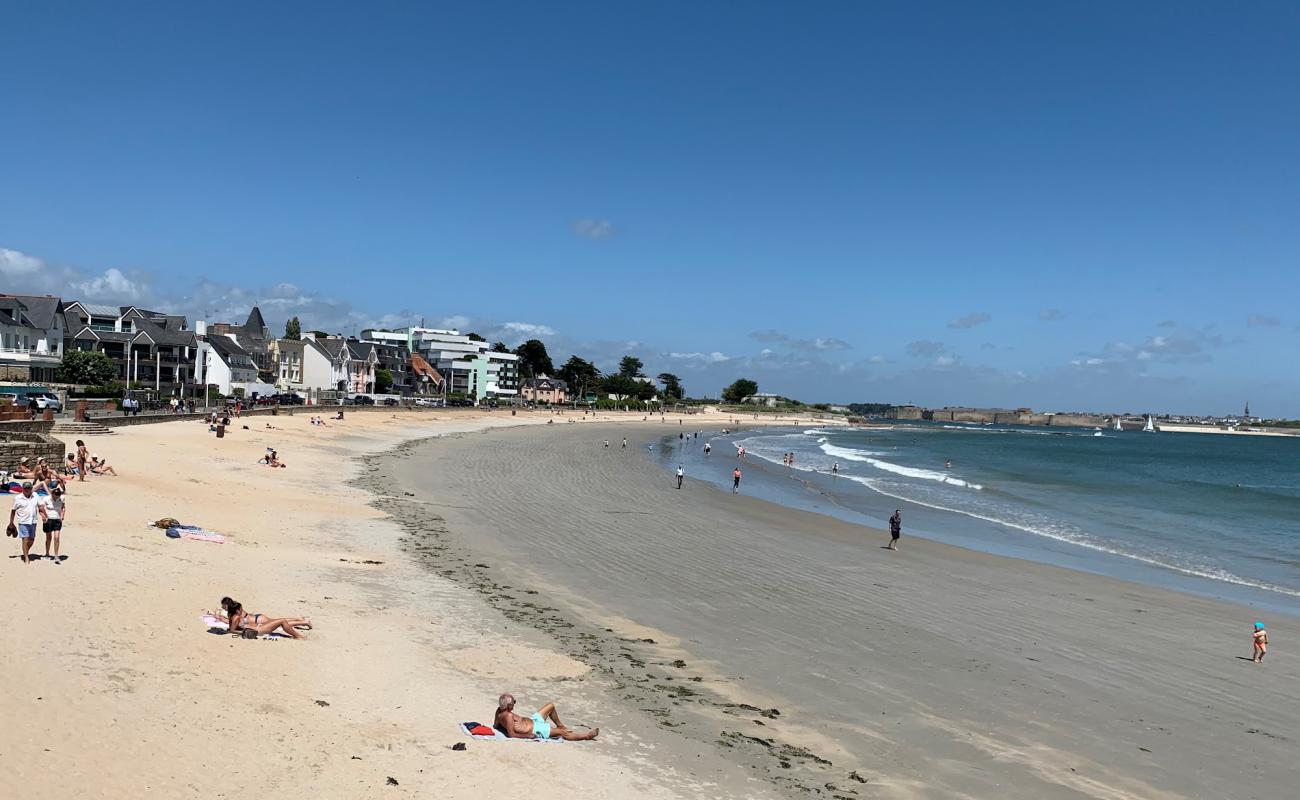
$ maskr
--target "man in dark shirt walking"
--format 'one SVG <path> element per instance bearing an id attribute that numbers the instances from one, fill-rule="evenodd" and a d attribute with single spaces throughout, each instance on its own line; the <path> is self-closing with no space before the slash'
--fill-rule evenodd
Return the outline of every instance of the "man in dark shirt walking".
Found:
<path id="1" fill-rule="evenodd" d="M 898 550 L 898 542 L 901 535 L 901 510 L 896 509 L 894 513 L 889 520 L 889 526 L 891 539 L 887 549 Z"/>

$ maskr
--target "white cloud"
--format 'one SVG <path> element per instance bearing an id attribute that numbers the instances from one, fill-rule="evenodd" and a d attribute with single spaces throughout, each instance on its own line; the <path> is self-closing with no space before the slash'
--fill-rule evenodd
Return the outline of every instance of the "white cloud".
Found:
<path id="1" fill-rule="evenodd" d="M 75 284 L 75 288 L 84 296 L 90 299 L 108 299 L 130 303 L 135 303 L 142 299 L 144 294 L 142 285 L 132 280 L 116 268 L 109 268 L 100 276 Z"/>
<path id="2" fill-rule="evenodd" d="M 599 220 L 588 218 L 576 219 L 572 224 L 572 229 L 575 234 L 590 239 L 603 239 L 613 237 L 618 231 L 609 220 Z"/>
<path id="3" fill-rule="evenodd" d="M 552 336 L 557 333 L 554 329 L 546 325 L 522 322 L 506 322 L 500 326 L 501 330 L 515 335 L 519 335 L 531 337 Z"/>
<path id="4" fill-rule="evenodd" d="M 672 352 L 668 354 L 670 358 L 682 360 L 695 361 L 701 363 L 719 363 L 731 360 L 729 356 L 717 351 L 714 351 L 709 353 L 695 352 L 690 353 Z M 771 350 L 765 350 L 763 354 L 770 354 Z"/>
<path id="5" fill-rule="evenodd" d="M 936 366 L 943 367 L 950 366 L 954 364 L 956 360 L 952 356 L 938 356 L 934 362 Z"/>
<path id="6" fill-rule="evenodd" d="M 45 269 L 45 264 L 41 259 L 27 255 L 19 251 L 6 248 L 0 248 L 0 274 L 7 278 L 19 278 L 37 273 Z"/>
<path id="7" fill-rule="evenodd" d="M 989 322 L 992 318 L 990 314 L 986 312 L 976 312 L 963 317 L 957 318 L 949 322 L 947 327 L 954 329 L 970 329 Z"/>
<path id="8" fill-rule="evenodd" d="M 868 360 L 869 363 L 876 364 L 881 364 L 886 363 L 886 358 L 882 355 L 872 355 Z"/>
<path id="9" fill-rule="evenodd" d="M 441 329 L 452 329 L 460 331 L 468 329 L 471 324 L 470 318 L 463 315 L 454 315 L 441 318 L 438 322 L 437 327 Z"/>
<path id="10" fill-rule="evenodd" d="M 1247 319 L 1247 325 L 1250 327 L 1276 327 L 1280 325 L 1281 321 L 1278 317 L 1262 314 L 1250 314 Z"/>
<path id="11" fill-rule="evenodd" d="M 1056 321 L 1064 318 L 1065 314 L 1060 309 L 1052 308 L 1047 308 L 1039 311 L 1039 319 L 1045 321 Z"/>

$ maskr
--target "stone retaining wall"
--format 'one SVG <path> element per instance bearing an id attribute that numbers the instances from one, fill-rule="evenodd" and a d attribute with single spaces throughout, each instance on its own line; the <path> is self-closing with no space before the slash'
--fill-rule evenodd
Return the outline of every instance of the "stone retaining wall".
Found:
<path id="1" fill-rule="evenodd" d="M 63 442 L 43 433 L 12 431 L 6 425 L 0 432 L 0 468 L 11 472 L 19 463 L 22 457 L 27 457 L 33 465 L 38 458 L 45 458 L 49 464 L 57 467 L 65 458 L 66 448 Z"/>
<path id="2" fill-rule="evenodd" d="M 48 434 L 55 423 L 53 421 L 39 420 L 14 420 L 10 421 L 0 421 L 0 434 L 12 432 L 35 433 L 41 433 Z"/>

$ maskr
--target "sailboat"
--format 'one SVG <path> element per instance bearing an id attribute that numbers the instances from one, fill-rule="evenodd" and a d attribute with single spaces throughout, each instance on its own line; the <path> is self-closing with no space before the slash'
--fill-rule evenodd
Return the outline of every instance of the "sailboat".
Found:
<path id="1" fill-rule="evenodd" d="M 1143 429 L 1144 432 L 1154 432 L 1156 431 L 1153 420 L 1153 415 L 1148 415 L 1146 421 L 1145 425 Z"/>
<path id="2" fill-rule="evenodd" d="M 1115 418 L 1114 431 L 1121 431 L 1123 430 L 1121 422 L 1121 418 L 1117 415 Z"/>

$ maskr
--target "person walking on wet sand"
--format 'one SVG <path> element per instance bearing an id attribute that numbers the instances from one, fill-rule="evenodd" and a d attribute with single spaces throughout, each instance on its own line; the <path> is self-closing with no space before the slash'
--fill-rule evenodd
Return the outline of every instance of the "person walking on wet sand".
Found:
<path id="1" fill-rule="evenodd" d="M 548 703 L 526 719 L 514 713 L 515 698 L 507 693 L 499 696 L 498 707 L 494 716 L 494 727 L 510 738 L 542 740 L 556 738 L 572 741 L 585 741 L 595 739 L 599 733 L 599 727 L 580 734 L 561 723 L 555 703 Z"/>
<path id="2" fill-rule="evenodd" d="M 621 448 L 625 450 L 626 450 L 628 445 L 628 441 L 626 437 L 622 438 L 622 443 Z"/>
<path id="3" fill-rule="evenodd" d="M 1268 635 L 1263 622 L 1258 621 L 1254 623 L 1253 640 L 1253 652 L 1252 661 L 1256 663 L 1261 663 L 1267 652 L 1268 639 Z"/>
<path id="4" fill-rule="evenodd" d="M 705 456 L 709 456 L 712 448 L 710 443 L 706 442 L 704 446 L 703 451 Z"/>
<path id="5" fill-rule="evenodd" d="M 889 527 L 891 538 L 890 542 L 887 548 L 893 550 L 898 550 L 898 542 L 901 536 L 901 510 L 896 509 L 894 513 L 889 520 Z"/>
<path id="6" fill-rule="evenodd" d="M 741 468 L 736 467 L 733 472 L 733 493 L 738 493 L 740 483 L 742 476 Z"/>
<path id="7" fill-rule="evenodd" d="M 684 470 L 682 465 L 679 465 L 676 472 L 676 487 L 679 491 L 682 487 L 684 476 Z"/>

